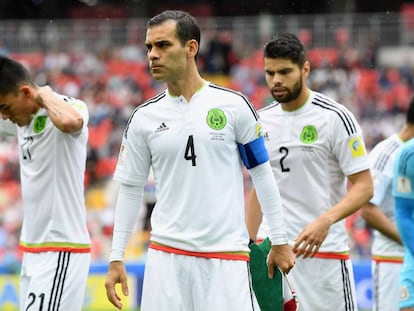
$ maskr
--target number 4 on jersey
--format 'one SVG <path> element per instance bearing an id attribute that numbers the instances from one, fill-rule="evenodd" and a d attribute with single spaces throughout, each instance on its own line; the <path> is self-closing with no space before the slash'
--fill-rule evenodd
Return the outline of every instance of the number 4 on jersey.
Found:
<path id="1" fill-rule="evenodd" d="M 192 166 L 196 166 L 196 156 L 194 146 L 193 135 L 190 135 L 188 138 L 184 156 L 185 160 L 191 160 L 192 162 Z"/>

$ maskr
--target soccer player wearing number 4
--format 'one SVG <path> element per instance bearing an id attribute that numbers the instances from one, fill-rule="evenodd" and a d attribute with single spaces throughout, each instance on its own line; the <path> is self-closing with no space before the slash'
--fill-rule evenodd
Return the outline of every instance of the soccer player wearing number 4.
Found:
<path id="1" fill-rule="evenodd" d="M 19 63 L 5 57 L 0 57 L 0 113 L 3 120 L 0 120 L 0 135 L 4 134 L 17 136 L 19 147 L 20 176 L 23 207 L 23 222 L 20 240 L 20 248 L 24 251 L 20 279 L 20 310 L 43 310 L 80 311 L 83 305 L 90 260 L 90 240 L 86 224 L 86 211 L 84 203 L 84 179 L 86 160 L 86 151 L 88 135 L 88 111 L 84 102 L 69 97 L 56 94 L 49 86 L 38 87 L 32 80 L 28 71 Z"/>
<path id="2" fill-rule="evenodd" d="M 108 299 L 118 308 L 122 308 L 121 296 L 115 291 L 115 285 L 120 282 L 123 295 L 128 295 L 126 271 L 122 260 L 128 239 L 133 229 L 142 200 L 144 187 L 151 167 L 154 175 L 157 201 L 151 216 L 151 237 L 145 268 L 141 307 L 142 311 L 230 310 L 247 311 L 255 310 L 249 274 L 249 235 L 246 229 L 242 162 L 247 167 L 257 190 L 264 214 L 272 225 L 269 231 L 269 236 L 272 243 L 268 259 L 268 274 L 273 277 L 275 266 L 279 266 L 284 272 L 288 272 L 294 264 L 294 254 L 288 245 L 277 184 L 272 174 L 261 132 L 261 125 L 255 110 L 247 98 L 238 92 L 205 81 L 199 74 L 196 63 L 200 40 L 200 28 L 193 17 L 182 11 L 165 11 L 149 20 L 145 41 L 150 69 L 154 79 L 167 82 L 167 89 L 135 109 L 126 126 L 114 178 L 121 183 L 116 205 L 113 240 L 109 269 L 105 285 Z"/>
<path id="3" fill-rule="evenodd" d="M 357 310 L 354 281 L 349 251 L 348 236 L 343 219 L 356 211 L 372 197 L 373 185 L 361 130 L 355 118 L 349 110 L 323 94 L 310 90 L 306 84 L 311 64 L 307 61 L 303 44 L 293 34 L 283 34 L 267 42 L 264 49 L 264 68 L 266 81 L 275 101 L 259 112 L 270 160 L 281 194 L 289 241 L 297 255 L 295 266 L 289 274 L 289 278 L 296 292 L 301 311 L 332 311 Z M 269 224 L 265 218 L 259 232 L 257 231 L 262 219 L 256 193 L 253 189 L 247 211 L 247 222 L 251 239 L 267 237 Z M 347 179 L 352 185 L 347 192 Z"/>

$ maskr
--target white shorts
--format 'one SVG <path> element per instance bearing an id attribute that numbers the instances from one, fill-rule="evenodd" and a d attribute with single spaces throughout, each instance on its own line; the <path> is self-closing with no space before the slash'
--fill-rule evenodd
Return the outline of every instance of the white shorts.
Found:
<path id="1" fill-rule="evenodd" d="M 296 261 L 295 265 L 289 273 L 289 279 L 296 292 L 300 311 L 358 311 L 357 307 L 355 285 L 352 264 L 350 260 L 311 258 L 305 258 L 299 257 Z"/>
<path id="2" fill-rule="evenodd" d="M 242 311 L 259 311 L 254 305 L 254 298 L 247 261 L 215 259 L 211 258 L 204 258 L 170 253 L 149 248 L 145 268 L 141 307 L 141 311 L 200 311 L 204 310 L 225 311 L 233 310 Z"/>
<path id="3" fill-rule="evenodd" d="M 20 278 L 20 310 L 35 311 L 39 310 L 60 311 L 79 311 L 82 309 L 90 263 L 90 253 L 52 252 L 43 252 L 41 253 L 24 253 Z"/>
<path id="4" fill-rule="evenodd" d="M 399 311 L 400 292 L 399 283 L 400 271 L 403 263 L 381 262 L 372 261 L 372 267 L 371 265 L 373 284 L 373 311 Z"/>

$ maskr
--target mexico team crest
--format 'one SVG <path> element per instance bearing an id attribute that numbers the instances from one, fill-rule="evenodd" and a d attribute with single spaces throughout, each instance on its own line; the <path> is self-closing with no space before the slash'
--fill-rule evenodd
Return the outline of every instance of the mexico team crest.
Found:
<path id="1" fill-rule="evenodd" d="M 34 133 L 38 134 L 44 130 L 46 126 L 47 116 L 39 116 L 35 118 L 33 128 Z"/>
<path id="2" fill-rule="evenodd" d="M 215 130 L 220 130 L 224 128 L 226 124 L 227 120 L 225 115 L 223 111 L 220 109 L 216 108 L 209 110 L 206 120 L 209 127 Z"/>
<path id="3" fill-rule="evenodd" d="M 307 125 L 305 126 L 304 126 L 300 135 L 300 139 L 302 143 L 306 144 L 310 144 L 314 142 L 318 139 L 318 133 L 314 125 Z"/>

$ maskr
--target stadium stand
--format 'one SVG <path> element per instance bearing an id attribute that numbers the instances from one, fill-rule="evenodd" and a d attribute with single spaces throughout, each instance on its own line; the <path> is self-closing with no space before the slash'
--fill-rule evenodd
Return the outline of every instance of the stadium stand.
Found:
<path id="1" fill-rule="evenodd" d="M 125 27 L 132 27 L 124 33 L 138 34 L 143 26 L 138 20 L 121 23 L 115 20 L 110 26 L 89 29 L 70 49 L 57 38 L 49 37 L 49 42 L 53 42 L 54 48 L 41 49 L 25 34 L 20 45 L 18 35 L 13 40 L 6 36 L 1 51 L 22 62 L 30 69 L 39 84 L 52 84 L 57 91 L 82 98 L 88 105 L 91 115 L 87 180 L 87 206 L 90 217 L 92 235 L 96 235 L 93 261 L 107 260 L 110 242 L 111 213 L 113 206 L 112 195 L 110 186 L 124 124 L 133 109 L 162 89 L 163 85 L 153 82 L 147 68 L 144 49 L 137 42 L 120 34 Z M 318 32 L 320 20 L 316 15 L 310 23 L 299 25 L 298 17 L 282 17 L 291 23 L 282 27 L 278 20 L 272 21 L 282 31 L 299 31 L 308 47 L 308 56 L 312 64 L 312 71 L 309 84 L 311 88 L 325 92 L 347 105 L 361 120 L 369 148 L 401 124 L 401 112 L 405 112 L 407 100 L 413 95 L 414 63 L 408 63 L 401 67 L 392 67 L 375 64 L 375 57 L 381 52 L 376 45 L 373 52 L 369 40 L 365 40 L 370 32 L 372 23 L 367 23 L 364 31 L 356 20 L 347 27 L 335 24 L 335 16 L 324 16 L 325 33 Z M 217 28 L 232 32 L 232 55 L 229 73 L 205 73 L 206 78 L 219 84 L 237 89 L 249 96 L 257 109 L 267 105 L 270 99 L 263 77 L 261 44 L 265 38 L 257 33 L 257 19 L 243 19 L 244 28 L 236 32 L 228 25 L 239 24 L 241 18 L 214 20 Z M 18 169 L 12 155 L 17 148 L 12 141 L 2 139 L 0 143 L 0 207 L 3 212 L 1 231 L 7 236 L 18 236 L 20 206 L 18 198 Z M 363 249 L 369 242 L 369 231 L 354 219 L 349 222 L 351 231 L 354 223 L 361 239 L 355 239 L 355 252 L 363 257 L 367 254 Z M 74 38 L 86 24 L 63 21 L 54 23 L 55 30 L 68 38 Z M 0 256 L 17 245 L 17 240 L 12 238 L 9 243 L 0 243 Z M 34 30 L 44 29 L 41 21 L 24 25 L 30 34 L 39 33 Z M 206 64 L 208 41 L 201 48 L 199 62 Z M 401 15 L 392 17 L 407 24 L 407 10 Z M 18 24 L 10 26 L 0 23 L 0 30 L 20 28 Z M 374 53 L 370 61 L 366 61 L 367 50 Z M 91 37 L 95 42 L 94 48 L 89 48 Z M 139 252 L 130 250 L 131 256 L 137 256 Z M 203 24 L 210 25 L 207 20 L 201 19 Z M 138 235 L 134 243 L 142 240 Z M 371 16 L 370 21 L 375 20 L 376 16 Z M 390 44 L 394 39 L 386 38 Z M 107 46 L 101 42 L 111 42 Z M 359 31 L 353 31 L 357 25 Z M 376 30 L 387 34 L 385 30 Z M 10 217 L 13 222 L 6 221 Z"/>

